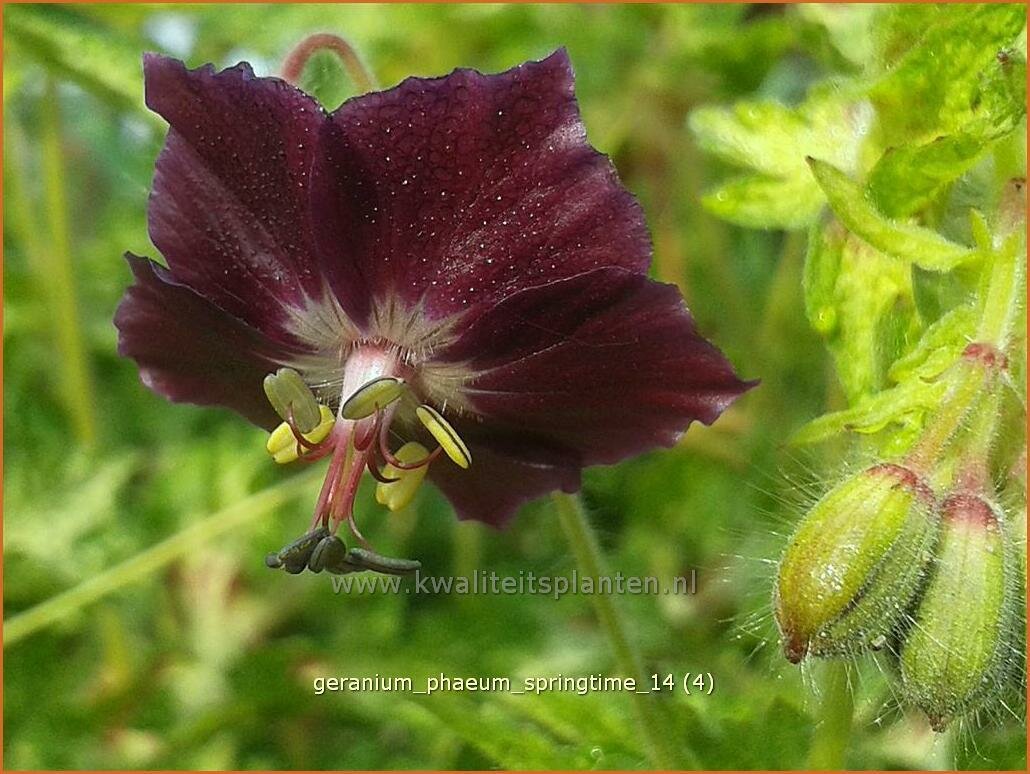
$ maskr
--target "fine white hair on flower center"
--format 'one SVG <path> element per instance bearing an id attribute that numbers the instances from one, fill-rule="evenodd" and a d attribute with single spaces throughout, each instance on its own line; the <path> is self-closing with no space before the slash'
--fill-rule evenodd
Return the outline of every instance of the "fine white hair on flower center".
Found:
<path id="1" fill-rule="evenodd" d="M 404 375 L 410 386 L 423 401 L 460 415 L 473 414 L 462 387 L 475 375 L 467 364 L 435 361 L 432 354 L 454 341 L 459 315 L 431 322 L 426 319 L 421 303 L 414 308 L 404 305 L 393 296 L 376 299 L 367 331 L 362 331 L 347 315 L 328 287 L 319 298 L 306 297 L 303 307 L 288 306 L 288 329 L 309 353 L 297 355 L 288 365 L 296 368 L 323 402 L 336 408 L 339 400 L 346 362 L 356 348 L 367 345 L 394 351 L 408 373 Z"/>

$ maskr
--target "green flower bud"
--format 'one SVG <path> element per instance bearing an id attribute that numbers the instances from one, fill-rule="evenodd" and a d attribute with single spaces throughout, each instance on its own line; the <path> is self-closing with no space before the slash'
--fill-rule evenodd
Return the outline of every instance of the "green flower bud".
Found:
<path id="1" fill-rule="evenodd" d="M 925 574 L 939 530 L 934 497 L 930 490 L 913 471 L 894 464 L 879 464 L 852 476 L 832 489 L 811 508 L 789 544 L 780 563 L 774 599 L 775 613 L 787 659 L 797 664 L 809 653 L 820 656 L 851 654 L 869 648 L 879 648 L 899 629 Z"/>
<path id="2" fill-rule="evenodd" d="M 906 697 L 926 713 L 934 730 L 942 731 L 954 717 L 979 707 L 1000 691 L 1013 639 L 1015 582 L 1009 577 L 1018 572 L 1006 547 L 999 510 L 979 496 L 955 493 L 942 505 L 942 534 L 934 572 L 924 594 L 901 653 L 901 672 Z"/>

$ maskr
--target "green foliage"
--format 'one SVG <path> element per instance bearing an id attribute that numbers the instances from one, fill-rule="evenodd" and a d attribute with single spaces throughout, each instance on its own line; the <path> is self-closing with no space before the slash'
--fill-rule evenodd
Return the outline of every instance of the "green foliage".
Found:
<path id="1" fill-rule="evenodd" d="M 806 309 L 812 325 L 825 339 L 834 357 L 841 385 L 850 401 L 880 389 L 884 384 L 884 376 L 914 323 L 913 291 L 910 273 L 904 264 L 882 253 L 842 228 L 833 220 L 812 230 L 803 279 Z"/>
<path id="2" fill-rule="evenodd" d="M 874 248 L 890 256 L 931 271 L 947 271 L 962 263 L 975 259 L 975 251 L 951 242 L 930 229 L 890 220 L 876 210 L 866 198 L 862 189 L 838 169 L 823 161 L 811 157 L 809 164 L 813 174 L 834 213 L 850 232 Z"/>
<path id="3" fill-rule="evenodd" d="M 807 320 L 831 352 L 841 398 L 790 435 L 793 445 L 827 444 L 843 468 L 870 459 L 904 462 L 926 480 L 939 500 L 953 491 L 974 492 L 989 502 L 1004 494 L 1003 524 L 1025 513 L 1025 479 L 1013 474 L 1013 461 L 1025 448 L 1025 402 L 1007 399 L 1012 388 L 1025 395 L 1025 258 L 1026 6 L 1001 4 L 925 5 L 836 10 L 819 7 L 806 14 L 826 27 L 831 42 L 855 68 L 812 84 L 800 107 L 767 106 L 747 143 L 784 168 L 805 158 L 820 196 L 812 196 L 802 181 L 794 183 L 796 211 L 772 195 L 740 217 L 742 195 L 727 204 L 725 192 L 740 184 L 733 179 L 704 200 L 711 211 L 731 221 L 757 227 L 810 225 L 802 283 Z M 987 687 L 969 700 L 934 703 L 909 680 L 900 697 L 924 710 L 937 731 L 981 701 L 1001 706 L 1005 693 L 1018 694 L 1025 672 L 1010 638 L 994 638 L 989 645 L 1005 652 L 1005 680 L 989 670 L 963 669 L 978 658 L 977 644 L 964 631 L 943 645 L 934 635 L 932 665 L 951 664 L 954 670 L 923 670 L 918 677 L 942 695 L 973 696 L 961 680 Z M 805 105 L 830 93 L 844 115 L 867 114 L 860 133 L 840 135 L 848 160 L 819 137 L 796 130 Z M 760 159 L 730 154 L 712 138 L 712 115 L 729 116 L 752 106 L 746 99 L 729 108 L 705 108 L 694 114 L 693 127 L 704 148 L 760 172 Z M 974 584 L 976 561 L 953 570 L 948 593 L 935 600 L 942 610 L 954 607 L 953 589 Z M 802 575 L 807 580 L 837 577 L 847 562 L 836 558 L 804 557 L 819 564 Z M 917 617 L 912 634 L 898 634 L 899 647 L 926 652 L 925 634 L 933 627 Z M 948 569 L 945 555 L 933 555 L 928 577 L 938 579 Z M 817 512 L 812 508 L 794 538 L 803 542 Z M 718 128 L 731 138 L 740 135 L 740 121 Z M 927 552 L 914 550 L 906 566 L 928 561 Z M 789 548 L 778 572 L 782 586 L 792 555 Z M 1011 566 L 994 586 L 1015 585 Z M 834 514 L 852 524 L 861 514 L 838 510 Z M 992 382 L 995 363 L 1004 363 L 1004 379 Z M 869 33 L 856 42 L 847 38 L 857 28 Z M 833 531 L 817 531 L 819 538 L 835 540 Z M 930 674 L 955 685 L 925 679 Z M 874 582 L 861 593 L 876 594 Z M 1025 544 L 1013 541 L 1025 558 Z"/>
<path id="4" fill-rule="evenodd" d="M 826 214 L 826 196 L 804 160 L 807 154 L 828 163 L 861 191 L 879 228 L 918 228 L 979 255 L 1006 229 L 1000 184 L 1023 165 L 1021 98 L 1025 53 L 1012 6 L 986 12 L 949 7 L 673 5 L 87 5 L 5 5 L 4 151 L 5 216 L 4 317 L 5 552 L 4 763 L 10 769 L 648 768 L 629 697 L 617 694 L 313 694 L 315 676 L 526 676 L 613 674 L 617 668 L 586 597 L 334 594 L 325 577 L 284 578 L 261 561 L 306 525 L 320 470 L 294 477 L 266 460 L 264 434 L 223 411 L 170 404 L 141 387 L 134 366 L 116 356 L 112 314 L 130 278 L 121 253 L 156 254 L 147 239 L 145 205 L 164 124 L 144 109 L 140 57 L 148 49 L 225 67 L 247 58 L 260 74 L 273 74 L 290 48 L 312 30 L 345 34 L 382 85 L 465 66 L 496 71 L 567 45 L 589 134 L 641 201 L 656 243 L 656 278 L 680 285 L 701 329 L 710 332 L 744 374 L 764 382 L 712 428 L 693 427 L 680 447 L 586 474 L 585 496 L 612 570 L 664 579 L 698 568 L 698 595 L 616 598 L 650 672 L 710 671 L 717 681 L 713 696 L 660 696 L 673 750 L 693 749 L 701 766 L 718 769 L 802 767 L 826 725 L 800 674 L 781 663 L 769 614 L 769 572 L 776 532 L 796 510 L 768 480 L 790 433 L 840 399 L 887 403 L 822 432 L 914 426 L 935 393 L 934 378 L 983 315 L 969 303 L 981 267 L 926 272 L 848 229 L 843 213 Z M 375 506 L 368 486 L 359 520 L 377 548 L 421 560 L 432 573 L 569 574 L 572 560 L 548 502 L 528 506 L 506 532 L 456 522 L 442 498 L 428 491 L 407 511 L 388 516 Z M 855 678 L 859 712 L 845 764 L 863 769 L 937 766 L 938 750 L 915 722 L 873 722 L 893 701 L 889 681 L 870 663 Z M 910 106 L 883 125 L 884 111 L 900 100 L 891 75 L 929 31 L 958 28 L 972 20 L 969 35 L 1007 54 L 969 49 L 978 74 L 945 93 L 925 77 L 932 119 Z M 963 768 L 1024 768 L 1026 734 L 1012 723 L 988 729 L 955 752 Z M 335 59 L 319 55 L 306 69 L 303 82 L 329 107 L 354 94 Z M 57 236 L 49 224 L 65 215 L 72 293 L 54 293 L 50 271 Z M 72 396 L 57 318 L 75 323 L 71 344 L 86 367 L 88 385 Z M 700 143 L 721 159 L 710 164 L 682 124 L 689 113 Z M 78 436 L 84 410 L 96 417 L 96 439 Z M 984 213 L 979 242 L 969 232 L 970 205 Z M 928 393 L 894 400 L 882 396 L 921 385 Z M 723 221 L 797 233 L 748 232 Z M 56 154 L 65 174 L 46 176 Z M 804 229 L 813 234 L 805 263 Z"/>
<path id="5" fill-rule="evenodd" d="M 4 7 L 4 23 L 11 46 L 4 67 L 24 68 L 30 59 L 45 63 L 48 69 L 69 79 L 119 109 L 135 111 L 142 95 L 138 73 L 142 54 L 143 38 L 116 31 L 68 10 L 58 8 L 53 10 L 34 5 Z"/>
<path id="6" fill-rule="evenodd" d="M 941 390 L 929 382 L 957 357 L 962 339 L 975 328 L 967 302 L 983 267 L 990 264 L 1000 190 L 1004 175 L 1018 173 L 1025 161 L 1013 166 L 1010 148 L 1025 128 L 1025 7 L 1014 5 L 966 5 L 955 7 L 886 5 L 859 18 L 871 31 L 871 46 L 848 42 L 840 12 L 817 8 L 808 15 L 826 25 L 835 44 L 860 68 L 856 75 L 811 86 L 810 96 L 797 108 L 766 103 L 760 113 L 746 100 L 730 108 L 702 108 L 690 120 L 701 145 L 736 164 L 790 180 L 794 196 L 768 194 L 768 207 L 756 201 L 744 220 L 743 198 L 726 195 L 745 187 L 733 179 L 704 198 L 710 210 L 732 221 L 759 227 L 811 225 L 803 285 L 808 319 L 832 352 L 848 408 L 819 419 L 793 436 L 796 442 L 815 442 L 846 429 L 874 433 L 888 427 L 911 438 Z M 824 100 L 829 93 L 840 116 L 864 114 L 859 132 L 801 131 L 813 100 Z M 968 217 L 972 211 L 975 241 L 969 243 Z M 833 214 L 815 219 L 824 202 Z M 953 206 L 961 191 L 963 208 Z"/>
<path id="7" fill-rule="evenodd" d="M 826 201 L 809 173 L 799 149 L 809 149 L 809 153 L 849 168 L 854 166 L 858 137 L 866 131 L 866 110 L 853 107 L 831 92 L 814 96 L 802 105 L 793 109 L 775 102 L 741 102 L 730 108 L 703 107 L 691 113 L 690 124 L 702 148 L 749 172 L 720 186 L 705 196 L 703 202 L 710 211 L 734 223 L 753 228 L 803 228 L 812 222 Z"/>
<path id="8" fill-rule="evenodd" d="M 1025 101 L 1019 100 L 1015 80 L 1026 80 L 1019 73 L 1019 67 L 998 56 L 1013 47 L 1026 25 L 1026 7 L 1018 4 L 964 4 L 955 8 L 928 7 L 917 9 L 897 7 L 885 10 L 884 29 L 884 50 L 878 64 L 885 74 L 872 85 L 869 95 L 877 109 L 879 128 L 887 144 L 892 146 L 928 140 L 967 128 L 971 124 L 979 126 L 984 140 L 989 140 L 991 134 L 1012 131 L 1025 109 Z"/>

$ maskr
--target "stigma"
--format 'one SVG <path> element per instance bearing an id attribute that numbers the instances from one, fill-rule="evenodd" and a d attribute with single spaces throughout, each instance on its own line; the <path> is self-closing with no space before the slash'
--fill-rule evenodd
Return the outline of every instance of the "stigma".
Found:
<path id="1" fill-rule="evenodd" d="M 411 504 L 431 464 L 441 455 L 465 470 L 471 466 L 472 458 L 467 445 L 439 410 L 421 401 L 405 377 L 410 369 L 393 349 L 372 346 L 354 348 L 346 358 L 336 409 L 319 399 L 298 371 L 285 366 L 264 378 L 265 395 L 283 422 L 270 434 L 265 448 L 277 463 L 284 464 L 298 460 L 309 463 L 328 457 L 329 467 L 312 516 L 311 530 L 335 536 L 343 522 L 363 546 L 370 547 L 355 522 L 354 505 L 360 481 L 366 472 L 376 480 L 376 501 L 393 512 Z M 413 437 L 420 429 L 424 441 L 437 444 L 431 450 Z"/>

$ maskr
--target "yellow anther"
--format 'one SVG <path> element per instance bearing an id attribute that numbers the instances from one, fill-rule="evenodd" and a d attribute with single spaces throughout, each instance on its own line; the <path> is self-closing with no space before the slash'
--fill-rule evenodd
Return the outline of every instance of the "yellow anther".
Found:
<path id="1" fill-rule="evenodd" d="M 265 448 L 277 464 L 285 464 L 298 459 L 298 445 L 302 455 L 308 450 L 300 445 L 294 435 L 288 423 L 283 422 L 270 434 Z M 335 423 L 335 417 L 330 409 L 323 405 L 319 405 L 320 421 L 312 430 L 301 435 L 311 443 L 319 443 L 329 435 Z"/>
<path id="2" fill-rule="evenodd" d="M 428 470 L 428 464 L 416 468 L 402 469 L 387 463 L 383 471 L 383 477 L 397 479 L 388 483 L 378 483 L 376 489 L 376 500 L 391 511 L 397 511 L 411 503 Z M 429 454 L 428 449 L 416 442 L 407 442 L 394 455 L 398 461 L 404 464 L 412 464 L 425 459 Z"/>
<path id="3" fill-rule="evenodd" d="M 357 420 L 370 416 L 380 409 L 384 408 L 399 398 L 404 390 L 404 381 L 394 377 L 384 376 L 372 380 L 361 387 L 345 401 L 340 414 L 344 419 Z"/>
<path id="4" fill-rule="evenodd" d="M 440 413 L 430 406 L 423 404 L 416 409 L 416 414 L 421 422 L 440 445 L 448 457 L 461 468 L 466 469 L 471 465 L 471 453 L 466 445 L 452 426 Z"/>
<path id="5" fill-rule="evenodd" d="M 312 432 L 320 422 L 320 411 L 316 398 L 298 372 L 292 368 L 282 367 L 276 373 L 266 375 L 263 384 L 266 396 L 277 414 L 284 420 L 289 420 L 292 411 L 293 420 L 300 433 Z"/>

